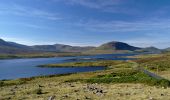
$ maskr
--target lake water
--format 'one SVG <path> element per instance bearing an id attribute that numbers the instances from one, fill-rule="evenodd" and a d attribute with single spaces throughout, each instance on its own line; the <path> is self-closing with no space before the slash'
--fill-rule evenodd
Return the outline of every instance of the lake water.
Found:
<path id="1" fill-rule="evenodd" d="M 126 58 L 118 58 L 121 57 L 128 56 L 132 56 L 135 54 L 112 54 L 108 55 L 102 55 L 90 56 L 72 57 L 66 57 L 48 58 L 40 58 L 22 59 L 16 59 L 0 60 L 0 80 L 5 79 L 9 79 L 26 78 L 36 76 L 48 75 L 61 74 L 73 73 L 82 72 L 86 72 L 99 70 L 103 70 L 105 68 L 101 66 L 97 67 L 90 67 L 72 68 L 44 68 L 36 67 L 36 66 L 44 64 L 59 63 L 69 62 L 73 62 L 78 61 L 78 60 L 83 61 L 82 59 L 93 60 L 91 59 L 95 60 L 99 59 L 106 60 L 129 60 Z M 85 61 L 87 60 L 83 60 Z"/>

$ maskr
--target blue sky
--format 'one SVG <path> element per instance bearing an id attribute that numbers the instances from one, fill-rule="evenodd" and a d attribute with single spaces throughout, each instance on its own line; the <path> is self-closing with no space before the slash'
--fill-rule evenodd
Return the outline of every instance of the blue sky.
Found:
<path id="1" fill-rule="evenodd" d="M 74 45 L 85 46 L 97 46 L 103 43 L 111 41 L 120 41 L 128 43 L 132 45 L 142 47 L 155 46 L 159 48 L 163 48 L 170 47 L 170 0 L 0 0 L 0 38 L 7 40 L 29 45 L 44 44 L 53 44 L 57 43 Z"/>

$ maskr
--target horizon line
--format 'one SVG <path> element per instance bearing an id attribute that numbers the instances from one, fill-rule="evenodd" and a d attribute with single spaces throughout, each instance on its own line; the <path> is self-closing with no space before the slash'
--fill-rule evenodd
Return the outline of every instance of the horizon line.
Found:
<path id="1" fill-rule="evenodd" d="M 82 47 L 98 47 L 104 44 L 111 42 L 118 42 L 125 43 L 131 46 L 142 48 L 146 48 L 153 47 L 160 49 L 166 49 L 170 47 L 162 48 L 160 48 L 155 46 L 151 46 L 153 45 L 143 47 L 141 46 L 136 46 L 132 44 L 134 43 L 130 43 L 119 41 L 114 41 L 116 40 L 100 43 L 102 44 L 96 45 L 73 45 L 77 43 L 72 44 L 58 43 L 49 43 L 51 42 L 39 44 L 30 45 L 26 43 L 20 43 L 16 41 L 10 41 L 9 39 L 9 41 L 5 39 L 1 38 L 0 39 L 1 39 L 7 42 L 11 42 L 16 43 L 21 45 L 30 46 L 36 46 L 49 45 L 56 45 L 54 44 L 63 45 L 73 46 Z"/>

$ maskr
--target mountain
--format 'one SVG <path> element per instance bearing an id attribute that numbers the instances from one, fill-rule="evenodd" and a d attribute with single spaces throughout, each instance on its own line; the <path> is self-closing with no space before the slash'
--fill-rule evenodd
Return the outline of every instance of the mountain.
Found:
<path id="1" fill-rule="evenodd" d="M 126 43 L 113 41 L 114 42 L 109 42 L 102 45 L 97 48 L 98 49 L 105 49 L 118 50 L 126 50 L 133 51 L 138 49 L 142 49 L 138 47 L 131 46 L 127 44 Z"/>
<path id="2" fill-rule="evenodd" d="M 169 53 L 170 51 L 170 47 L 162 50 L 164 53 Z"/>
<path id="3" fill-rule="evenodd" d="M 102 45 L 94 49 L 90 50 L 84 53 L 88 53 L 92 54 L 90 53 L 95 54 L 102 54 L 115 53 L 119 53 L 132 52 L 136 50 L 137 50 L 142 48 L 132 46 L 126 43 L 114 41 L 110 42 L 109 42 Z"/>
<path id="4" fill-rule="evenodd" d="M 163 50 L 165 51 L 170 51 L 170 47 L 165 49 Z"/>
<path id="5" fill-rule="evenodd" d="M 1 39 L 0 40 L 0 47 L 7 47 L 12 48 L 10 47 L 21 49 L 21 48 L 26 49 L 30 48 L 29 47 L 29 46 L 24 45 L 13 42 L 8 42 Z"/>
<path id="6" fill-rule="evenodd" d="M 83 52 L 94 48 L 96 47 L 85 47 L 73 46 L 60 44 L 48 45 L 42 45 L 28 46 L 20 44 L 13 42 L 8 42 L 1 39 L 0 40 L 0 54 L 11 54 L 26 53 L 30 53 L 45 52 Z"/>
<path id="7" fill-rule="evenodd" d="M 61 44 L 47 45 L 41 45 L 29 46 L 20 44 L 13 42 L 8 42 L 1 39 L 0 40 L 0 54 L 11 54 L 28 53 L 34 53 L 51 52 L 72 52 L 76 53 L 91 54 L 103 54 L 120 53 L 138 52 L 143 53 L 144 52 L 155 53 L 159 53 L 163 51 L 159 49 L 154 47 L 141 48 L 129 45 L 129 44 L 121 42 L 114 41 L 103 44 L 101 46 L 97 47 L 93 47 L 87 46 L 88 47 L 73 46 Z M 169 48 L 166 50 L 170 50 L 170 48 Z"/>
<path id="8" fill-rule="evenodd" d="M 43 51 L 54 52 L 83 52 L 94 48 L 96 47 L 92 47 L 88 46 L 90 47 L 85 47 L 73 46 L 61 44 L 56 44 L 52 45 L 40 45 L 32 46 L 32 49 L 35 50 Z"/>
<path id="9" fill-rule="evenodd" d="M 155 53 L 161 53 L 162 51 L 162 50 L 155 47 L 145 47 L 147 48 L 143 48 L 139 50 L 136 50 L 136 52 L 142 52 Z"/>
<path id="10" fill-rule="evenodd" d="M 0 40 L 0 54 L 11 54 L 22 53 L 26 53 L 31 51 L 29 47 L 25 45 L 18 44 L 13 42 L 8 42 L 1 39 Z"/>

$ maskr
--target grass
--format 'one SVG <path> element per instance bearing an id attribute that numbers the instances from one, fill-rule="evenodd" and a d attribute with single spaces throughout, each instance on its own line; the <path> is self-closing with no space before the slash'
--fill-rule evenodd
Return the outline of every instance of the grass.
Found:
<path id="1" fill-rule="evenodd" d="M 107 67 L 115 65 L 122 64 L 126 63 L 127 64 L 126 62 L 122 61 L 113 61 L 109 60 L 111 61 L 101 61 L 87 62 L 73 62 L 69 63 L 55 64 L 51 64 L 41 65 L 37 67 L 89 67 L 89 66 L 93 67 L 100 66 Z"/>
<path id="2" fill-rule="evenodd" d="M 33 93 L 40 95 L 43 94 L 42 89 L 40 88 L 36 89 L 31 93 Z"/>
<path id="3" fill-rule="evenodd" d="M 4 80 L 0 81 L 0 99 L 5 100 L 11 98 L 14 100 L 20 100 L 24 99 L 33 100 L 41 100 L 45 99 L 48 100 L 48 97 L 55 96 L 55 99 L 60 100 L 65 99 L 74 100 L 78 99 L 83 100 L 87 97 L 96 100 L 101 99 L 105 100 L 113 98 L 121 100 L 125 100 L 129 99 L 136 100 L 146 100 L 150 98 L 157 99 L 168 100 L 170 92 L 170 83 L 167 79 L 159 80 L 151 77 L 139 71 L 134 69 L 133 67 L 135 63 L 127 61 L 98 61 L 94 62 L 86 62 L 68 63 L 60 64 L 54 67 L 61 66 L 65 67 L 76 66 L 78 67 L 83 66 L 105 66 L 109 68 L 106 70 L 92 72 L 88 72 L 71 74 L 43 76 L 13 80 Z M 163 54 L 152 57 L 150 56 L 143 58 L 142 57 L 135 61 L 141 65 L 146 65 L 158 63 L 162 63 L 162 66 L 167 65 L 165 71 L 169 68 L 169 54 Z M 96 94 L 95 91 L 91 91 L 88 87 L 90 87 L 104 91 L 104 94 Z M 168 87 L 163 89 L 159 87 Z"/>
<path id="4" fill-rule="evenodd" d="M 170 55 L 168 54 L 163 54 L 165 55 L 154 56 L 156 57 L 149 56 L 146 58 L 142 58 L 138 60 L 137 59 L 137 63 L 139 63 L 141 67 L 144 67 L 149 70 L 154 71 L 158 71 L 156 70 L 162 71 L 169 70 L 170 68 Z"/>
<path id="5" fill-rule="evenodd" d="M 29 78 L 24 79 L 3 81 L 5 84 L 9 84 L 2 87 L 0 87 L 1 91 L 0 92 L 0 96 L 1 100 L 11 98 L 14 100 L 25 99 L 32 100 L 36 100 L 47 99 L 52 96 L 56 96 L 55 100 L 56 99 L 64 99 L 63 97 L 69 96 L 65 99 L 73 100 L 78 99 L 82 100 L 86 97 L 88 97 L 92 99 L 109 99 L 111 98 L 120 99 L 124 98 L 125 99 L 128 97 L 130 99 L 137 99 L 141 98 L 143 99 L 147 99 L 147 97 L 140 94 L 144 94 L 148 95 L 150 90 L 153 93 L 155 93 L 151 95 L 157 95 L 152 97 L 162 98 L 163 97 L 158 97 L 162 92 L 161 93 L 162 88 L 159 88 L 159 87 L 166 87 L 169 86 L 169 81 L 165 80 L 157 80 L 147 76 L 147 75 L 131 68 L 114 68 L 114 65 L 113 68 L 108 70 L 99 71 L 93 72 L 79 73 L 75 74 L 46 76 L 37 77 Z M 103 92 L 108 91 L 103 95 L 105 96 L 101 96 L 90 91 L 88 89 L 89 86 L 92 87 L 99 89 L 102 89 Z M 166 93 L 170 93 L 170 91 L 168 87 L 165 91 Z M 126 94 L 128 93 L 135 93 L 134 95 L 132 94 L 129 97 Z M 153 87 L 153 86 L 158 86 L 158 89 Z M 15 94 L 10 94 L 14 92 L 11 91 L 15 91 Z M 145 85 L 141 85 L 141 83 L 143 84 Z M 26 83 L 21 83 L 24 82 Z M 95 84 L 98 83 L 100 84 Z"/>
<path id="6" fill-rule="evenodd" d="M 77 82 L 77 81 L 95 83 L 141 83 L 149 85 L 162 86 L 169 87 L 170 82 L 167 80 L 159 80 L 151 77 L 147 75 L 142 72 L 141 72 L 134 68 L 133 67 L 135 63 L 134 63 L 131 61 L 113 61 L 109 60 L 107 61 L 103 61 L 85 62 L 75 62 L 71 63 L 55 64 L 42 65 L 39 67 L 77 67 L 94 66 L 103 66 L 107 67 L 109 72 L 108 74 L 104 73 L 97 75 L 93 77 L 85 77 L 85 79 L 74 78 L 74 77 L 68 80 L 64 81 L 65 82 Z M 25 84 L 28 82 L 37 78 L 44 78 L 65 76 L 66 75 L 52 75 L 50 76 L 42 76 L 29 78 L 25 78 L 17 80 L 7 81 L 2 81 L 0 82 L 0 86 L 5 86 L 21 84 Z M 71 74 L 67 74 L 66 76 L 69 75 Z M 102 72 L 106 72 L 105 70 Z M 138 61 L 142 61 L 142 58 L 141 60 Z"/>
<path id="7" fill-rule="evenodd" d="M 31 53 L 23 54 L 25 53 L 19 54 L 0 54 L 0 59 L 9 59 L 24 58 L 44 58 L 57 57 L 61 57 L 76 56 L 83 56 L 86 54 L 79 53 L 65 52 L 49 52 L 47 53 Z"/>
<path id="8" fill-rule="evenodd" d="M 43 76 L 39 76 L 27 78 L 22 78 L 14 80 L 0 80 L 0 87 L 9 86 L 17 85 L 26 84 L 30 82 L 39 78 L 42 79 L 48 78 L 59 77 L 71 75 L 71 73 L 66 73 L 68 74 L 63 74 L 53 75 Z"/>
<path id="9" fill-rule="evenodd" d="M 22 79 L 12 80 L 0 80 L 0 87 L 9 86 L 17 85 L 26 84 L 26 82 L 33 80 L 30 78 L 24 78 L 26 79 Z"/>
<path id="10" fill-rule="evenodd" d="M 162 77 L 163 77 L 170 80 L 170 53 L 168 52 L 166 53 L 160 54 L 150 55 L 146 55 L 139 57 L 139 59 L 135 61 L 140 65 L 138 66 L 144 67 L 144 68 L 153 72 L 161 76 Z"/>
<path id="11" fill-rule="evenodd" d="M 9 59 L 12 58 L 10 59 L 15 58 L 22 58 L 16 55 L 6 55 L 2 54 L 4 55 L 0 55 L 0 59 Z"/>
<path id="12" fill-rule="evenodd" d="M 167 79 L 160 80 L 153 78 L 149 76 L 142 72 L 135 70 L 119 70 L 121 71 L 114 72 L 110 74 L 103 75 L 99 75 L 96 77 L 91 78 L 86 80 L 87 82 L 94 83 L 142 83 L 153 86 L 157 86 L 168 87 L 170 86 L 170 81 L 166 80 Z"/>

